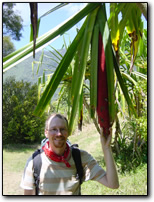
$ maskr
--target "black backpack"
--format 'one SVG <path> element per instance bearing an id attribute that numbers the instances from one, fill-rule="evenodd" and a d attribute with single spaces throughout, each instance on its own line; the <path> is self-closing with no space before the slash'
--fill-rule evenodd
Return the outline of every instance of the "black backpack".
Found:
<path id="1" fill-rule="evenodd" d="M 34 171 L 34 176 L 36 191 L 36 195 L 38 195 L 39 187 L 40 176 L 40 172 L 42 164 L 41 153 L 42 153 L 42 149 L 39 149 L 35 151 L 32 155 Z M 77 172 L 76 175 L 76 179 L 80 181 L 80 191 L 79 195 L 81 195 L 81 187 L 83 175 L 83 169 L 81 159 L 80 150 L 76 147 L 79 145 L 73 144 L 75 145 L 71 145 L 72 151 L 73 160 L 74 160 Z"/>

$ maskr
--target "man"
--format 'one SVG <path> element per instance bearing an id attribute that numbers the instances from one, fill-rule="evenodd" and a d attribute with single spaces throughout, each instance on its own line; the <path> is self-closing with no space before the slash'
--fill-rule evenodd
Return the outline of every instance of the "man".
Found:
<path id="1" fill-rule="evenodd" d="M 45 127 L 45 135 L 49 141 L 45 144 L 43 148 L 44 152 L 41 153 L 42 165 L 40 175 L 39 191 L 39 195 L 79 195 L 80 190 L 79 187 L 80 187 L 79 180 L 75 179 L 76 169 L 75 164 L 71 154 L 71 150 L 70 146 L 66 143 L 68 136 L 68 123 L 67 119 L 63 116 L 59 114 L 54 114 L 49 117 L 46 122 Z M 112 132 L 110 129 L 110 134 L 106 140 L 103 135 L 103 131 L 101 131 L 100 139 L 104 155 L 106 166 L 106 172 L 101 168 L 93 157 L 84 150 L 80 150 L 81 155 L 82 165 L 84 169 L 84 174 L 83 181 L 93 180 L 97 181 L 103 185 L 115 189 L 119 187 L 118 177 L 114 160 L 112 154 L 111 147 L 110 145 L 112 136 Z M 24 190 L 24 195 L 35 195 L 35 189 L 33 173 L 33 161 L 31 157 L 27 162 L 22 179 L 21 186 Z"/>

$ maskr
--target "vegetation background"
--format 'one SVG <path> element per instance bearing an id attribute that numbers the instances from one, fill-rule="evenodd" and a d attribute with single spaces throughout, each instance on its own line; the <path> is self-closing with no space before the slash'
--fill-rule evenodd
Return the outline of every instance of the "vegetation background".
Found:
<path id="1" fill-rule="evenodd" d="M 48 105 L 44 114 L 41 118 L 33 115 L 35 109 L 42 94 L 46 94 L 44 91 L 51 78 L 55 78 L 54 71 L 59 66 L 65 52 L 69 50 L 71 44 L 66 44 L 64 37 L 64 49 L 57 51 L 53 47 L 49 46 L 47 51 L 42 50 L 32 63 L 32 58 L 19 64 L 19 68 L 23 70 L 19 72 L 17 67 L 3 74 L 3 137 L 3 195 L 20 195 L 23 193 L 19 186 L 26 161 L 36 148 L 40 147 L 40 142 L 44 137 L 43 131 L 44 129 L 44 121 L 48 114 L 55 112 L 64 113 L 69 119 L 73 106 L 70 95 L 72 82 L 73 73 L 77 56 L 71 61 L 57 90 L 52 100 Z M 141 22 L 138 26 L 138 33 L 137 37 L 141 37 L 141 29 L 142 31 L 142 39 L 137 44 L 134 38 L 133 26 L 128 31 L 124 30 L 118 51 L 117 58 L 120 64 L 120 73 L 123 79 L 123 86 L 126 86 L 134 108 L 138 116 L 137 119 L 134 115 L 130 116 L 130 108 L 124 97 L 123 93 L 118 82 L 115 82 L 116 106 L 117 113 L 113 128 L 112 148 L 118 171 L 120 182 L 120 188 L 117 190 L 111 190 L 101 186 L 95 182 L 87 182 L 82 185 L 82 195 L 147 195 L 147 157 L 148 159 L 147 148 L 147 30 L 142 29 Z M 73 134 L 70 138 L 71 143 L 78 143 L 80 148 L 88 151 L 95 157 L 102 167 L 105 167 L 102 153 L 99 141 L 99 130 L 97 121 L 94 116 L 92 120 L 90 117 L 90 94 L 89 90 L 90 76 L 90 54 L 87 54 L 85 65 L 85 78 L 79 106 L 79 110 L 75 109 L 77 115 L 73 120 L 75 124 L 73 130 Z M 138 50 L 132 58 L 132 47 L 135 52 L 138 46 Z M 10 78 L 13 74 L 17 75 L 15 80 Z M 138 10 L 134 3 L 134 7 L 129 5 L 129 10 L 131 7 Z M 123 2 L 123 7 L 127 12 L 127 8 Z M 110 23 L 110 18 L 109 23 L 112 29 L 114 29 Z M 38 79 L 38 83 L 36 84 L 36 79 Z M 114 5 L 119 6 L 116 2 Z M 15 49 L 12 46 L 12 51 Z M 20 37 L 19 33 L 16 34 Z M 136 18 L 131 19 L 136 20 Z"/>
<path id="2" fill-rule="evenodd" d="M 3 146 L 3 195 L 23 195 L 23 191 L 20 187 L 21 178 L 23 173 L 24 168 L 26 160 L 33 154 L 34 150 L 40 147 L 40 144 L 27 145 L 21 144 L 8 144 Z M 117 165 L 120 184 L 119 189 L 115 190 L 110 189 L 105 187 L 101 185 L 97 182 L 92 181 L 84 182 L 81 187 L 82 191 L 82 195 L 129 195 L 147 195 L 147 164 L 142 164 L 135 169 L 128 172 L 127 169 L 122 173 L 120 164 Z M 75 131 L 75 134 L 69 138 L 71 143 L 77 143 L 80 148 L 90 152 L 103 168 L 105 168 L 103 157 L 103 152 L 102 154 L 99 138 L 99 134 L 96 130 L 94 124 L 86 124 L 83 128 L 82 132 Z M 11 183 L 10 181 L 11 178 Z"/>

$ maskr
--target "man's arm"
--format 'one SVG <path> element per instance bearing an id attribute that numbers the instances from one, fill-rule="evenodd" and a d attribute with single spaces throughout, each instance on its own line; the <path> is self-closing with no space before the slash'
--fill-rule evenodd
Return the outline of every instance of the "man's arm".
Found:
<path id="1" fill-rule="evenodd" d="M 24 189 L 24 195 L 35 195 L 35 191 L 33 190 L 28 190 Z"/>
<path id="2" fill-rule="evenodd" d="M 103 135 L 103 131 L 101 130 L 100 140 L 101 140 L 102 149 L 104 154 L 104 158 L 106 166 L 106 175 L 99 180 L 100 183 L 108 187 L 113 189 L 117 189 L 119 187 L 119 183 L 116 167 L 114 159 L 112 153 L 111 147 L 110 143 L 111 145 L 112 134 L 112 130 L 110 127 L 110 134 L 107 138 L 107 140 Z"/>

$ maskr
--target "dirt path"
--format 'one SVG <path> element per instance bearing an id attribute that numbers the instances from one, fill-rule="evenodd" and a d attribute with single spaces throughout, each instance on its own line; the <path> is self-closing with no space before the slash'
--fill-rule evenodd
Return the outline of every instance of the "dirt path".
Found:
<path id="1" fill-rule="evenodd" d="M 3 195 L 23 195 L 23 189 L 20 188 L 20 184 L 22 173 L 16 172 L 10 172 L 6 170 L 4 171 L 3 172 Z"/>

